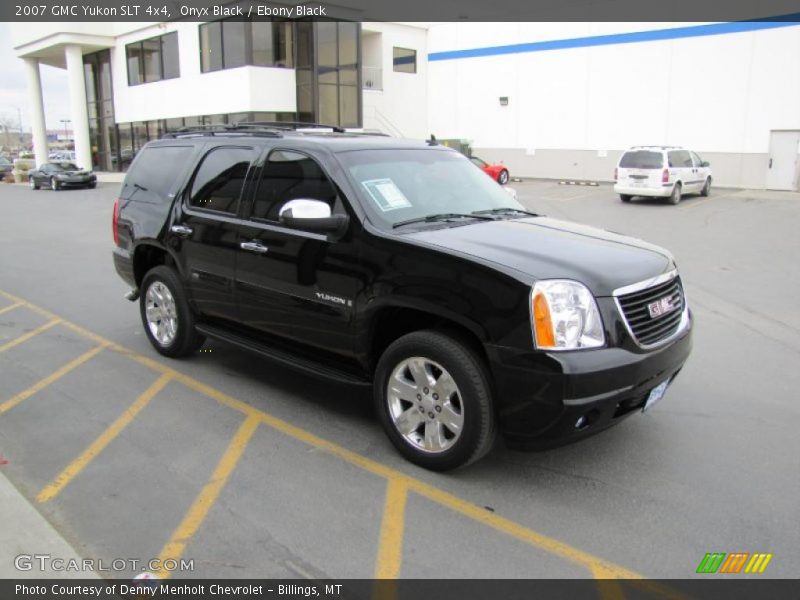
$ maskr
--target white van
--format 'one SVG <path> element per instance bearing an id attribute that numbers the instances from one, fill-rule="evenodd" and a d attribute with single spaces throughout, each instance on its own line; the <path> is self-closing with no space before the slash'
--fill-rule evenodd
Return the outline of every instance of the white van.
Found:
<path id="1" fill-rule="evenodd" d="M 704 196 L 709 196 L 712 180 L 712 175 L 709 163 L 703 160 L 694 152 L 673 146 L 635 146 L 622 154 L 614 175 L 614 191 L 619 194 L 622 202 L 629 202 L 634 196 L 659 197 L 668 198 L 671 204 L 678 204 L 683 194 L 698 193 Z"/>

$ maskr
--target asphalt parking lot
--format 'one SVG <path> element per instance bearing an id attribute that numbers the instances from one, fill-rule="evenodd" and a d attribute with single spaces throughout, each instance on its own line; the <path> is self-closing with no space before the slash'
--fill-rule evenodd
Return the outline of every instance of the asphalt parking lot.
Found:
<path id="1" fill-rule="evenodd" d="M 561 186 L 554 182 L 513 183 L 522 202 L 535 212 L 595 225 L 666 246 L 676 257 L 696 320 L 694 352 L 659 406 L 589 440 L 547 452 L 519 453 L 498 445 L 488 457 L 469 468 L 447 474 L 432 474 L 402 461 L 383 435 L 363 391 L 307 378 L 218 342 L 210 342 L 190 360 L 170 361 L 152 351 L 141 328 L 137 306 L 122 299 L 126 289 L 111 264 L 111 209 L 117 186 L 107 184 L 88 191 L 51 192 L 10 185 L 0 186 L 0 454 L 9 461 L 0 469 L 84 558 L 194 558 L 194 571 L 174 577 L 438 578 L 691 577 L 706 552 L 770 552 L 774 557 L 761 577 L 795 577 L 800 558 L 800 402 L 800 313 L 797 309 L 800 203 L 797 196 L 716 189 L 709 198 L 688 197 L 677 207 L 646 200 L 623 205 L 609 187 Z"/>

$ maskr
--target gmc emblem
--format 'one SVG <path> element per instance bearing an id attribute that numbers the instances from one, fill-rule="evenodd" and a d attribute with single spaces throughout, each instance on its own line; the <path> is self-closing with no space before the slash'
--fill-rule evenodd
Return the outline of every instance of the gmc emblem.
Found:
<path id="1" fill-rule="evenodd" d="M 677 307 L 672 304 L 671 296 L 666 296 L 652 303 L 647 306 L 650 317 L 652 319 L 659 317 L 673 310 Z"/>

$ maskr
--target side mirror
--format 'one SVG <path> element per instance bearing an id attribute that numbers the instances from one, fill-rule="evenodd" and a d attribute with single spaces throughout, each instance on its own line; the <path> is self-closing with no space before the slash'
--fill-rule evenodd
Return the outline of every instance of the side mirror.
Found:
<path id="1" fill-rule="evenodd" d="M 310 199 L 295 199 L 287 202 L 282 206 L 279 212 L 279 219 L 280 223 L 290 228 L 316 232 L 343 234 L 346 230 L 349 223 L 348 215 L 332 215 L 330 205 L 322 201 Z"/>
<path id="2" fill-rule="evenodd" d="M 711 164 L 707 161 L 702 161 L 701 163 L 701 167 L 709 167 L 710 165 Z"/>

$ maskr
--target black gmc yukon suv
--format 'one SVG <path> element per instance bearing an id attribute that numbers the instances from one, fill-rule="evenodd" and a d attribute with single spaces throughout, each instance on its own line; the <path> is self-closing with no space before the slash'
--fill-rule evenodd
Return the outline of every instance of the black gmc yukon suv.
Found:
<path id="1" fill-rule="evenodd" d="M 175 358 L 196 352 L 206 337 L 218 338 L 298 369 L 341 381 L 372 385 L 377 413 L 389 439 L 408 460 L 430 469 L 446 470 L 473 462 L 488 452 L 498 429 L 511 446 L 541 448 L 586 437 L 659 400 L 690 354 L 692 321 L 674 260 L 666 250 L 625 236 L 532 214 L 460 154 L 436 144 L 333 131 L 303 131 L 253 124 L 176 133 L 146 145 L 133 160 L 113 212 L 114 260 L 117 271 L 132 288 L 129 299 L 138 299 L 145 332 L 158 353 Z"/>

